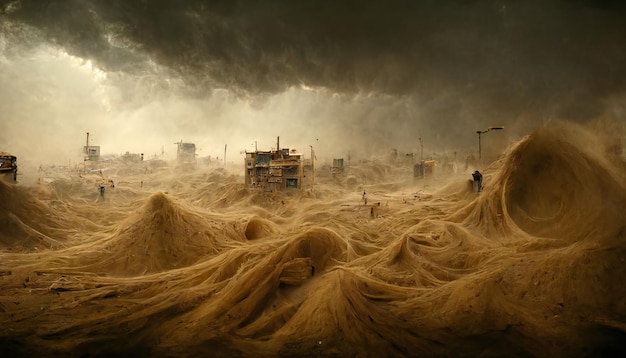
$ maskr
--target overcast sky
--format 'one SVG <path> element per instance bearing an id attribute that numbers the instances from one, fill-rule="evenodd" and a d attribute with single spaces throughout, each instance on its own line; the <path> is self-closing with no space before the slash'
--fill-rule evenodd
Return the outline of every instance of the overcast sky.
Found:
<path id="1" fill-rule="evenodd" d="M 104 153 L 144 152 L 147 156 L 175 153 L 174 141 L 196 142 L 202 156 L 222 156 L 227 143 L 231 161 L 240 160 L 239 151 L 274 147 L 277 135 L 281 137 L 281 146 L 304 150 L 313 144 L 324 158 L 369 155 L 395 147 L 401 152 L 417 151 L 419 136 L 424 138 L 425 151 L 465 151 L 475 149 L 476 131 L 491 126 L 506 126 L 505 130 L 493 134 L 513 139 L 555 118 L 581 122 L 604 116 L 626 121 L 626 7 L 621 1 L 549 0 L 508 1 L 478 0 L 353 1 L 321 0 L 283 1 L 121 0 L 0 0 L 0 149 L 14 153 L 24 160 L 60 163 L 80 159 L 87 132 L 91 132 L 91 145 L 100 145 Z"/>

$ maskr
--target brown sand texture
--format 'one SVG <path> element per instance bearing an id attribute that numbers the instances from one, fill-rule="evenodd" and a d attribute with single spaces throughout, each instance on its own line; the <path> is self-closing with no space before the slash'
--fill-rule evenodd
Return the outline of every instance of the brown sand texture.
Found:
<path id="1" fill-rule="evenodd" d="M 100 198 L 97 187 L 99 175 L 66 175 L 31 183 L 0 183 L 0 346 L 3 356 L 42 356 L 257 357 L 268 356 L 406 357 L 511 356 L 566 357 L 622 356 L 626 355 L 626 186 L 624 162 L 607 152 L 604 139 L 578 126 L 561 124 L 540 128 L 510 147 L 499 160 L 484 170 L 484 192 L 472 194 L 469 171 L 422 181 L 412 178 L 411 168 L 378 160 L 349 166 L 345 177 L 334 177 L 319 167 L 314 184 L 299 192 L 266 193 L 245 189 L 242 168 L 200 168 L 185 173 L 169 167 L 151 171 L 110 168 L 104 172 L 117 183 Z M 361 192 L 368 192 L 368 205 L 362 204 Z"/>

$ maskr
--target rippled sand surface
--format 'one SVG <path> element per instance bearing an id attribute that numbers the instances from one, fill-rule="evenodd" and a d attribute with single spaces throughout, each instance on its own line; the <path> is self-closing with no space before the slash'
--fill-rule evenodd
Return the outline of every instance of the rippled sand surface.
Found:
<path id="1" fill-rule="evenodd" d="M 103 201 L 97 189 L 101 175 L 55 175 L 43 172 L 39 183 L 0 183 L 0 347 L 7 356 L 107 356 L 116 355 L 185 357 L 210 356 L 361 356 L 384 357 L 425 356 L 610 356 L 626 354 L 626 188 L 624 162 L 606 152 L 602 140 L 575 126 L 539 129 L 511 147 L 502 158 L 484 171 L 484 192 L 472 193 L 469 173 L 442 175 L 428 181 L 412 179 L 410 166 L 378 161 L 349 165 L 344 176 L 333 178 L 320 167 L 314 184 L 300 192 L 266 193 L 245 189 L 240 169 L 202 168 L 182 173 L 168 167 L 147 171 L 129 165 L 104 168 L 104 179 L 115 179 L 115 188 L 107 187 Z M 367 206 L 360 200 L 363 190 L 369 194 Z"/>

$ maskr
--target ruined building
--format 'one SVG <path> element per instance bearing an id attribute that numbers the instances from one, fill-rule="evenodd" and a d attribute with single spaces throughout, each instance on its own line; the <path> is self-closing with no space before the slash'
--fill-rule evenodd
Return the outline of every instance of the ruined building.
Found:
<path id="1" fill-rule="evenodd" d="M 334 159 L 333 160 L 333 165 L 331 168 L 331 174 L 333 177 L 338 176 L 340 176 L 344 174 L 344 159 L 342 158 L 336 158 Z"/>
<path id="2" fill-rule="evenodd" d="M 415 164 L 413 170 L 414 168 L 414 178 L 428 178 L 434 176 L 435 172 L 436 162 L 435 160 L 421 160 L 420 163 Z"/>
<path id="3" fill-rule="evenodd" d="M 100 159 L 100 146 L 93 146 L 88 143 L 90 143 L 89 138 L 89 132 L 87 132 L 86 135 L 86 144 L 83 149 L 83 153 L 85 154 L 84 161 L 99 161 Z"/>
<path id="4" fill-rule="evenodd" d="M 0 175 L 10 177 L 13 181 L 17 181 L 17 160 L 16 156 L 6 152 L 0 152 Z"/>
<path id="5" fill-rule="evenodd" d="M 246 152 L 245 165 L 245 183 L 248 188 L 252 188 L 261 189 L 267 191 L 280 191 L 288 189 L 302 189 L 304 175 L 303 172 L 303 155 L 287 148 L 283 148 L 277 150 Z M 277 148 L 281 148 L 277 140 Z"/>
<path id="6" fill-rule="evenodd" d="M 177 165 L 196 165 L 196 147 L 194 143 L 184 143 L 182 140 L 173 144 L 177 144 Z"/>

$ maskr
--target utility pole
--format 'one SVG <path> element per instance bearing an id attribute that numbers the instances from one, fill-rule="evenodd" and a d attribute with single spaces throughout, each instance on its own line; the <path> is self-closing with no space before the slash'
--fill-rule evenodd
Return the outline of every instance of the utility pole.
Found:
<path id="1" fill-rule="evenodd" d="M 421 137 L 419 137 L 420 146 L 421 150 L 420 155 L 420 163 L 423 159 L 423 142 Z"/>
<path id="2" fill-rule="evenodd" d="M 486 133 L 492 130 L 501 130 L 505 128 L 503 127 L 488 127 L 486 130 L 482 131 L 479 130 L 475 132 L 478 134 L 478 147 L 479 161 L 481 165 L 483 164 L 482 157 L 481 138 L 481 134 Z"/>
<path id="3" fill-rule="evenodd" d="M 227 148 L 227 144 L 225 144 L 224 155 L 224 167 L 226 167 L 226 156 Z"/>
<path id="4" fill-rule="evenodd" d="M 310 145 L 311 155 L 311 164 L 312 178 L 312 182 L 314 185 L 315 177 L 315 165 L 314 160 L 315 162 L 315 157 L 314 150 L 312 145 Z"/>

